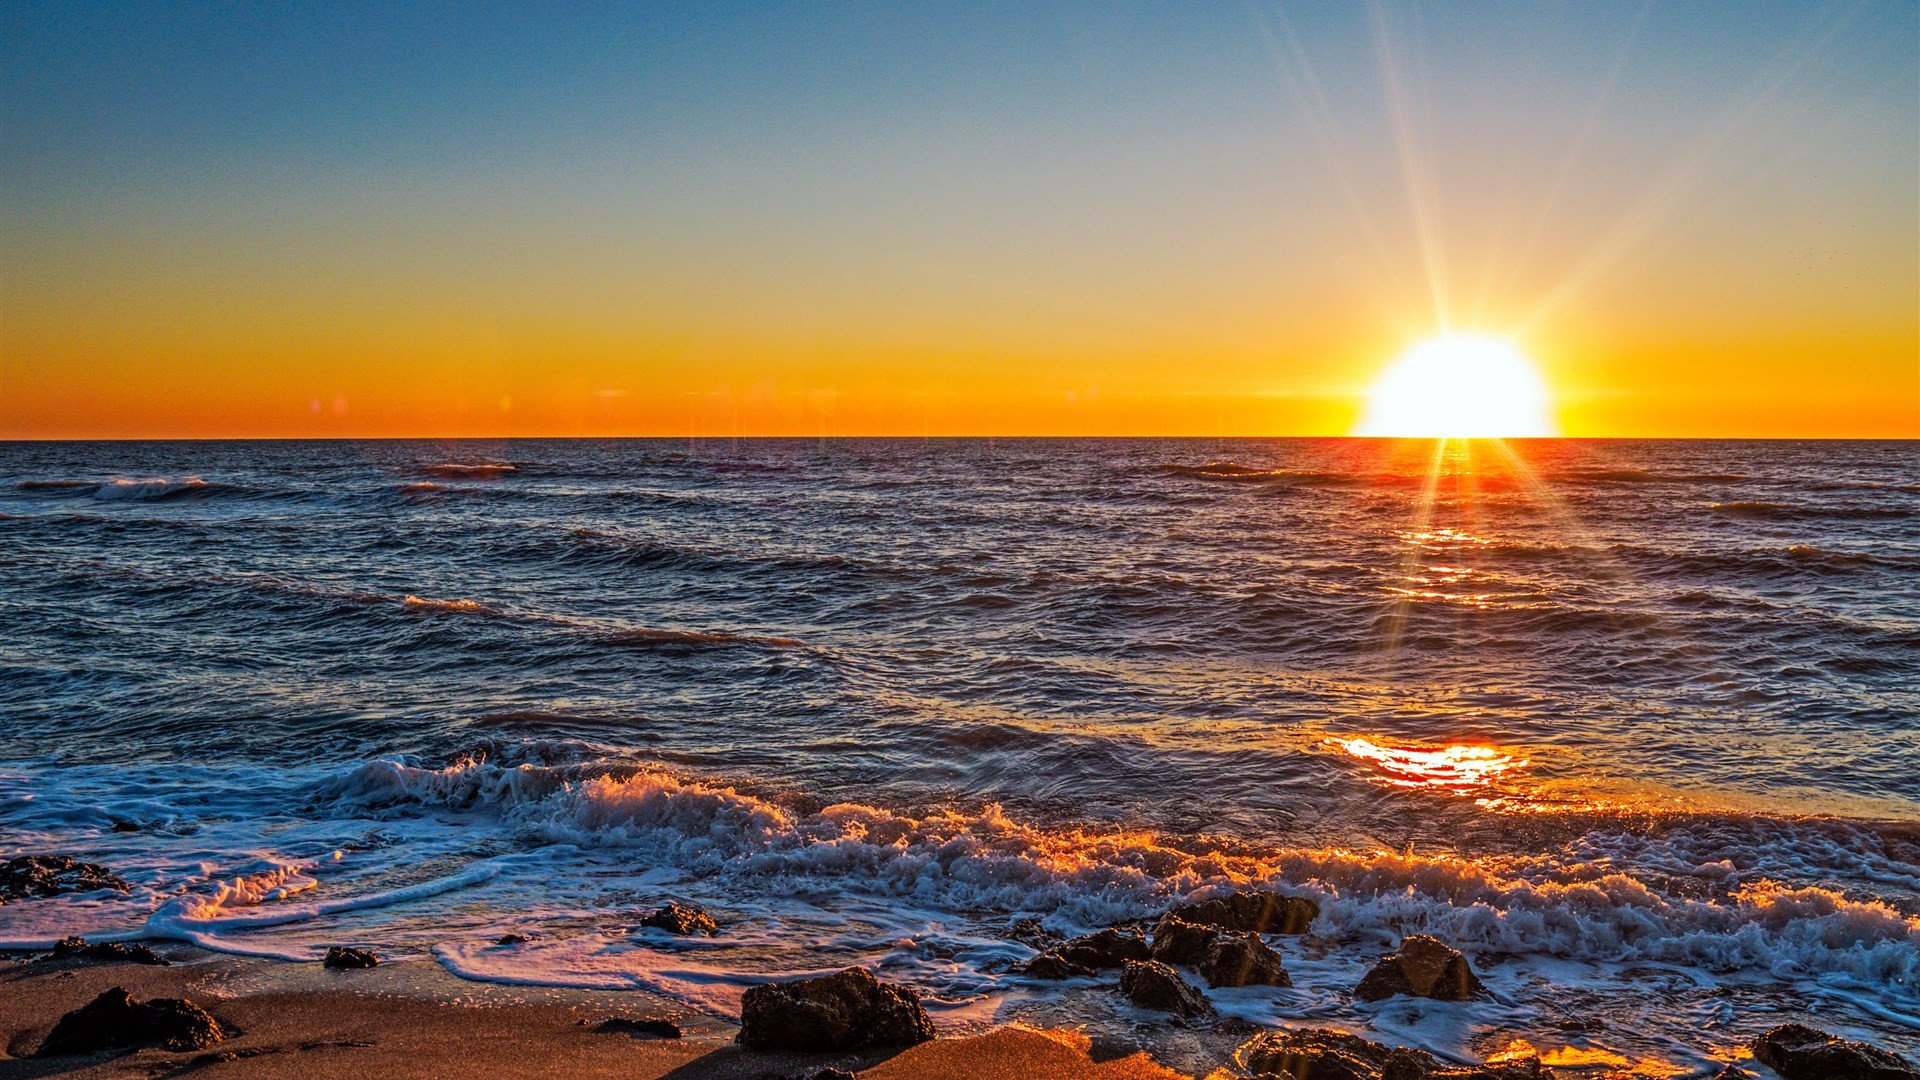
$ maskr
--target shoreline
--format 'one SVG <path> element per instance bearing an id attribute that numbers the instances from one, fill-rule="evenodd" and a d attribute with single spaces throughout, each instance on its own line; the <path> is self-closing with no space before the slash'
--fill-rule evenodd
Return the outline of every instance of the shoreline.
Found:
<path id="1" fill-rule="evenodd" d="M 749 1050 L 733 1042 L 738 1026 L 641 991 L 581 991 L 479 984 L 458 979 L 428 960 L 397 960 L 368 970 L 328 971 L 313 965 L 232 956 L 169 943 L 163 951 L 171 966 L 36 957 L 22 953 L 0 955 L 0 1080 L 40 1077 L 229 1076 L 308 1078 L 317 1076 L 462 1077 L 552 1076 L 740 1080 L 813 1076 L 837 1068 L 869 1080 L 1068 1077 L 1090 1080 L 1175 1080 L 1181 1076 L 1138 1050 L 1116 1056 L 1070 1030 L 1007 1025 L 972 1034 L 944 1035 L 914 1046 L 814 1054 Z M 236 1033 L 207 1050 L 171 1051 L 153 1046 L 122 1053 L 50 1058 L 31 1056 L 56 1021 L 115 986 L 140 999 L 186 997 Z M 683 1037 L 667 1040 L 594 1030 L 601 1021 L 616 1017 L 666 1018 L 682 1026 Z"/>
<path id="2" fill-rule="evenodd" d="M 1717 1047 L 1706 1067 L 1597 1051 L 1546 1051 L 1520 1038 L 1466 1061 L 1376 1042 L 1341 1025 L 1259 1026 L 1176 1000 L 1193 989 L 1162 962 L 1125 963 L 1118 988 L 1136 1004 L 1164 1015 L 1119 1037 L 1018 1020 L 944 1031 L 929 1022 L 915 995 L 860 969 L 782 984 L 784 1005 L 749 1001 L 737 1022 L 644 990 L 583 990 L 470 982 L 421 957 L 343 966 L 224 954 L 184 943 L 107 952 L 0 953 L 0 1080 L 48 1077 L 395 1077 L 619 1077 L 634 1080 L 1350 1080 L 1745 1080 L 1920 1080 L 1920 1068 L 1883 1048 L 1789 1022 L 1744 1043 Z M 1367 1000 L 1402 995 L 1445 1001 L 1486 994 L 1459 953 L 1417 935 L 1370 973 L 1355 995 Z M 1068 943 L 1042 958 L 1057 963 L 1096 962 L 1089 952 L 1127 944 L 1113 929 Z M 1203 1064 L 1172 1050 L 1169 1041 L 1204 1031 L 1225 1048 Z M 881 995 L 854 1005 L 804 989 L 850 978 Z M 901 1038 L 886 1034 L 898 1018 L 888 998 L 918 1015 L 918 1031 Z M 1155 931 L 1176 947 L 1201 926 L 1176 921 Z M 854 1038 L 811 1045 L 806 1041 L 838 1025 Z"/>

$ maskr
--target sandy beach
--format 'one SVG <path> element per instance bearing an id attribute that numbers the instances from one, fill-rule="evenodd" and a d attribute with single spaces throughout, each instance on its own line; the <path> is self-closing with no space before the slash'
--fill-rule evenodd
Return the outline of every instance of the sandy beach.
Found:
<path id="1" fill-rule="evenodd" d="M 324 1076 L 441 1077 L 547 1076 L 698 1079 L 702 1078 L 810 1077 L 834 1067 L 874 1080 L 1055 1077 L 1142 1080 L 1179 1076 L 1138 1053 L 1114 1057 L 1090 1053 L 1089 1040 L 1072 1032 L 1009 1027 L 902 1048 L 834 1054 L 790 1054 L 747 1051 L 732 1042 L 737 1028 L 638 994 L 589 993 L 481 986 L 449 978 L 430 962 L 398 962 L 363 971 L 333 971 L 168 947 L 172 966 L 33 959 L 18 954 L 0 962 L 0 1078 L 160 1076 L 306 1078 Z M 138 999 L 183 997 L 196 1002 L 237 1033 L 207 1050 L 177 1052 L 152 1047 L 122 1054 L 40 1058 L 32 1054 L 60 1017 L 117 985 Z M 594 1029 L 611 1017 L 671 1017 L 686 1029 L 680 1039 L 645 1038 Z"/>

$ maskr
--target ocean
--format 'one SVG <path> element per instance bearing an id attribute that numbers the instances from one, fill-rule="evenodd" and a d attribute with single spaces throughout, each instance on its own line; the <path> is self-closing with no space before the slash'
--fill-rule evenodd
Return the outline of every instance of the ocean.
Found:
<path id="1" fill-rule="evenodd" d="M 947 1030 L 1018 1020 L 1115 1033 L 1197 1062 L 1227 1036 L 1152 1022 L 1094 981 L 1037 982 L 1011 970 L 1033 954 L 1015 921 L 1073 934 L 1234 887 L 1269 886 L 1317 899 L 1322 913 L 1305 936 L 1276 938 L 1295 985 L 1211 992 L 1229 1019 L 1342 1026 L 1467 1059 L 1515 1041 L 1660 1073 L 1705 1070 L 1756 1031 L 1795 1018 L 1912 1054 L 1920 1045 L 1920 452 L 1902 442 L 1574 441 L 1445 444 L 1359 440 L 839 439 L 0 443 L 0 854 L 60 852 L 111 865 L 133 891 L 0 905 L 0 946 L 41 947 L 62 936 L 187 941 L 218 951 L 312 961 L 330 944 L 360 944 L 486 982 L 652 991 L 723 1017 L 754 980 L 858 964 L 919 987 Z M 1357 1003 L 1349 992 L 1372 961 L 1409 932 L 1431 933 L 1468 952 L 1494 1001 Z M 668 898 L 707 907 L 722 925 L 710 940 L 634 928 Z"/>

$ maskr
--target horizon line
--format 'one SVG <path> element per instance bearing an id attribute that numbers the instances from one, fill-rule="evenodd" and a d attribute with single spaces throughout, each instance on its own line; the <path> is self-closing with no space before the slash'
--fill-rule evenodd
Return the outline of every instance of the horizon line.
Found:
<path id="1" fill-rule="evenodd" d="M 1665 435 L 1446 436 L 1383 436 L 1340 434 L 1105 434 L 1037 433 L 1005 434 L 979 433 L 866 433 L 858 434 L 752 434 L 706 435 L 672 434 L 458 435 L 324 435 L 88 436 L 0 436 L 0 445 L 69 443 L 268 442 L 652 441 L 721 442 L 757 441 L 1048 440 L 1275 440 L 1312 441 L 1341 440 L 1383 442 L 1457 440 L 1461 441 L 1556 442 L 1644 441 L 1676 442 L 1920 442 L 1920 435 Z"/>

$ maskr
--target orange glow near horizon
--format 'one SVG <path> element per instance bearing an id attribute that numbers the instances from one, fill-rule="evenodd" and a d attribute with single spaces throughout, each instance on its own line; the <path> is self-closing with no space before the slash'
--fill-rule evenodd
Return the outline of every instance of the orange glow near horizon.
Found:
<path id="1" fill-rule="evenodd" d="M 1707 9 L 1418 17 L 1418 6 L 1388 3 L 1281 15 L 1236 9 L 1015 9 L 979 18 L 1026 29 L 987 34 L 909 6 L 877 15 L 801 5 L 778 17 L 584 9 L 528 27 L 504 19 L 415 27 L 419 47 L 371 57 L 334 20 L 409 23 L 405 9 L 292 11 L 278 35 L 189 7 L 141 20 L 38 17 L 0 40 L 11 82 L 0 208 L 0 438 L 743 436 L 1341 436 L 1353 432 L 1641 437 L 1920 437 L 1920 224 L 1910 26 L 1899 11 L 1773 22 Z M 1520 381 L 1454 404 L 1465 425 L 1408 420 L 1421 380 L 1398 397 L 1399 418 L 1375 425 L 1375 377 L 1415 340 L 1452 341 L 1467 326 L 1509 329 L 1554 397 L 1541 424 Z M 1048 51 L 1065 24 L 1101 61 Z M 528 34 L 549 42 L 513 65 Z M 236 62 L 206 64 L 213 40 Z M 879 46 L 866 22 L 894 24 Z"/>

